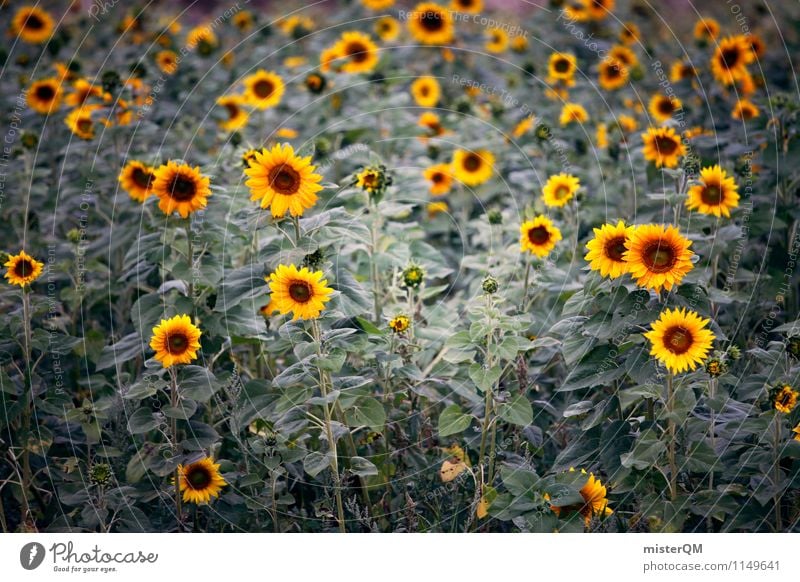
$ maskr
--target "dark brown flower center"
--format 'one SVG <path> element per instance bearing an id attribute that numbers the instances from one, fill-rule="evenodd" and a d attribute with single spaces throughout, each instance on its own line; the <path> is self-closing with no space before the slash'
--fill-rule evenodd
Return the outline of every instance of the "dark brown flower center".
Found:
<path id="1" fill-rule="evenodd" d="M 432 181 L 435 183 L 439 183 L 444 181 L 444 176 L 442 173 L 438 172 L 432 175 Z"/>
<path id="2" fill-rule="evenodd" d="M 704 203 L 710 205 L 717 205 L 721 203 L 723 196 L 722 188 L 715 184 L 709 184 L 704 186 L 701 192 L 701 198 Z"/>
<path id="3" fill-rule="evenodd" d="M 668 98 L 661 98 L 658 103 L 658 109 L 661 114 L 666 115 L 671 115 L 674 111 L 673 102 Z"/>
<path id="4" fill-rule="evenodd" d="M 443 15 L 436 11 L 426 11 L 419 16 L 420 25 L 427 31 L 432 32 L 439 32 L 444 26 Z"/>
<path id="5" fill-rule="evenodd" d="M 54 89 L 51 85 L 39 85 L 36 90 L 36 97 L 43 101 L 50 101 L 54 98 L 56 93 Z"/>
<path id="6" fill-rule="evenodd" d="M 690 331 L 683 327 L 679 326 L 668 328 L 664 335 L 664 345 L 669 351 L 677 355 L 683 354 L 689 350 L 693 343 L 693 337 Z"/>
<path id="7" fill-rule="evenodd" d="M 139 187 L 145 189 L 149 188 L 154 178 L 153 174 L 138 167 L 133 170 L 131 177 L 132 181 Z"/>
<path id="8" fill-rule="evenodd" d="M 184 333 L 180 332 L 178 333 L 170 334 L 167 339 L 167 347 L 170 354 L 175 355 L 179 355 L 185 352 L 189 346 L 189 341 L 187 337 Z"/>
<path id="9" fill-rule="evenodd" d="M 89 119 L 84 118 L 77 121 L 76 125 L 77 129 L 80 133 L 86 134 L 91 133 L 93 127 L 92 123 L 93 122 Z"/>
<path id="10" fill-rule="evenodd" d="M 542 226 L 538 226 L 529 230 L 528 235 L 529 241 L 535 245 L 542 245 L 548 242 L 550 238 L 550 234 L 546 227 Z"/>
<path id="11" fill-rule="evenodd" d="M 363 63 L 369 56 L 369 50 L 361 41 L 352 41 L 345 47 L 345 53 L 354 63 Z"/>
<path id="12" fill-rule="evenodd" d="M 477 154 L 473 153 L 469 153 L 463 160 L 463 168 L 470 172 L 475 172 L 481 167 L 482 163 L 482 159 Z"/>
<path id="13" fill-rule="evenodd" d="M 564 184 L 560 184 L 554 192 L 554 197 L 558 200 L 562 200 L 570 195 L 570 188 Z"/>
<path id="14" fill-rule="evenodd" d="M 17 261 L 14 267 L 14 273 L 17 277 L 21 278 L 25 278 L 31 275 L 34 271 L 34 266 L 29 260 L 25 259 L 21 259 Z"/>
<path id="15" fill-rule="evenodd" d="M 565 73 L 569 71 L 570 67 L 570 63 L 567 59 L 561 58 L 555 61 L 554 66 L 554 70 L 559 73 Z"/>
<path id="16" fill-rule="evenodd" d="M 264 79 L 256 82 L 253 86 L 253 91 L 258 98 L 263 99 L 269 98 L 273 94 L 275 87 L 273 83 L 268 80 Z"/>
<path id="17" fill-rule="evenodd" d="M 660 240 L 647 246 L 643 252 L 642 259 L 649 271 L 656 273 L 663 273 L 671 270 L 677 261 L 676 253 L 673 247 Z"/>
<path id="18" fill-rule="evenodd" d="M 314 75 L 307 77 L 307 85 L 310 87 L 315 89 L 320 87 L 321 85 L 321 78 L 315 75 Z"/>
<path id="19" fill-rule="evenodd" d="M 24 26 L 29 29 L 38 30 L 44 28 L 44 23 L 42 19 L 38 15 L 34 14 L 30 14 L 27 19 Z"/>
<path id="20" fill-rule="evenodd" d="M 425 97 L 429 96 L 431 88 L 426 84 L 421 86 L 420 90 L 420 94 L 424 97 Z"/>
<path id="21" fill-rule="evenodd" d="M 740 56 L 740 50 L 736 47 L 731 47 L 725 49 L 721 51 L 720 55 L 720 59 L 721 63 L 725 68 L 730 69 L 736 67 L 738 63 Z"/>
<path id="22" fill-rule="evenodd" d="M 672 138 L 664 136 L 659 136 L 655 138 L 655 146 L 659 154 L 664 156 L 668 156 L 672 154 L 676 151 L 678 147 L 678 143 Z"/>
<path id="23" fill-rule="evenodd" d="M 287 164 L 282 164 L 271 169 L 268 175 L 270 186 L 279 193 L 285 195 L 293 195 L 298 191 L 301 181 L 299 173 L 294 168 Z"/>
<path id="24" fill-rule="evenodd" d="M 289 286 L 289 295 L 295 302 L 302 303 L 306 303 L 311 299 L 313 292 L 310 284 L 304 281 L 292 281 Z"/>
<path id="25" fill-rule="evenodd" d="M 240 108 L 236 104 L 232 103 L 225 103 L 225 107 L 228 113 L 230 119 L 232 120 L 238 117 L 240 113 Z"/>
<path id="26" fill-rule="evenodd" d="M 205 490 L 212 482 L 213 478 L 209 470 L 204 466 L 190 466 L 185 473 L 185 479 L 190 488 L 194 490 Z"/>
<path id="27" fill-rule="evenodd" d="M 606 256 L 610 259 L 616 262 L 624 262 L 623 256 L 626 251 L 625 242 L 626 240 L 624 236 L 620 236 L 611 239 L 605 243 L 604 249 Z"/>
<path id="28" fill-rule="evenodd" d="M 177 175 L 173 179 L 169 189 L 170 197 L 180 202 L 191 200 L 196 195 L 197 189 L 195 181 L 181 175 Z"/>
<path id="29" fill-rule="evenodd" d="M 612 63 L 606 67 L 606 76 L 612 79 L 618 78 L 622 75 L 622 71 L 620 65 L 616 63 Z"/>

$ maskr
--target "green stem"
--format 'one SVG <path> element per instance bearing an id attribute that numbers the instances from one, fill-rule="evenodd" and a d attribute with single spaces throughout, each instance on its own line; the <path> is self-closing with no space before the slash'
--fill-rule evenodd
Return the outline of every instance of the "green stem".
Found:
<path id="1" fill-rule="evenodd" d="M 187 260 L 189 268 L 188 294 L 192 307 L 194 307 L 195 298 L 194 293 L 194 257 L 192 236 L 191 215 L 189 215 L 186 220 L 186 224 L 185 228 L 187 239 Z"/>
<path id="2" fill-rule="evenodd" d="M 672 372 L 667 374 L 666 384 L 667 390 L 667 401 L 666 403 L 668 416 L 668 427 L 667 431 L 668 437 L 668 458 L 670 470 L 670 500 L 675 501 L 677 497 L 677 473 L 676 450 L 676 426 L 674 418 L 674 379 Z"/>
<path id="3" fill-rule="evenodd" d="M 23 522 L 33 525 L 34 521 L 31 511 L 28 496 L 33 480 L 30 459 L 29 443 L 31 428 L 31 420 L 34 401 L 32 372 L 31 367 L 32 358 L 31 345 L 31 310 L 29 290 L 23 287 L 22 291 L 23 301 L 23 321 L 24 351 L 26 379 L 24 396 L 25 402 L 23 410 L 22 473 L 21 493 L 23 514 Z"/>
<path id="4" fill-rule="evenodd" d="M 370 257 L 369 255 L 370 264 L 371 278 L 373 287 L 374 319 L 376 325 L 380 325 L 381 312 L 380 297 L 380 292 L 381 288 L 376 257 L 378 245 L 378 236 L 380 216 L 377 206 L 374 202 L 370 202 L 370 207 L 373 214 L 373 218 L 370 231 L 371 240 L 370 247 Z"/>
<path id="5" fill-rule="evenodd" d="M 774 444 L 773 442 L 774 454 L 773 478 L 776 491 L 774 500 L 775 522 L 775 531 L 780 533 L 783 529 L 782 520 L 781 493 L 778 487 L 781 480 L 780 460 L 781 438 L 781 420 L 780 413 L 776 411 L 774 418 Z"/>
<path id="6" fill-rule="evenodd" d="M 182 512 L 182 502 L 180 488 L 180 472 L 177 466 L 174 472 L 175 501 L 177 528 L 178 533 L 183 531 Z M 170 402 L 172 408 L 176 409 L 179 403 L 178 392 L 177 374 L 173 366 L 170 370 L 171 383 Z M 178 455 L 178 438 L 177 419 L 174 414 L 170 420 L 170 428 L 172 441 L 173 455 Z"/>
<path id="7" fill-rule="evenodd" d="M 710 444 L 712 450 L 713 458 L 716 459 L 715 444 L 716 444 L 715 429 L 715 412 L 713 408 L 713 403 L 709 402 L 710 420 L 709 432 Z M 716 379 L 709 379 L 709 400 L 713 400 L 715 398 L 716 388 Z M 713 490 L 714 486 L 714 479 L 713 464 L 709 476 L 709 490 Z"/>

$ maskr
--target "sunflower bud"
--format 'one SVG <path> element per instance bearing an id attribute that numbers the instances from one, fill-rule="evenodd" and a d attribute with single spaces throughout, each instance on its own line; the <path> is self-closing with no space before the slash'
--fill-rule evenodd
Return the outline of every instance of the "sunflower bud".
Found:
<path id="1" fill-rule="evenodd" d="M 706 371 L 710 377 L 715 378 L 719 377 L 727 371 L 727 367 L 723 360 L 715 357 L 710 359 L 706 362 L 705 367 Z"/>
<path id="2" fill-rule="evenodd" d="M 312 270 L 318 270 L 321 266 L 325 259 L 324 251 L 319 248 L 311 253 L 304 256 L 303 261 L 303 266 L 307 267 Z"/>
<path id="3" fill-rule="evenodd" d="M 482 280 L 482 290 L 488 295 L 496 293 L 499 289 L 499 283 L 495 277 L 488 275 Z"/>
<path id="4" fill-rule="evenodd" d="M 30 150 L 34 150 L 37 148 L 39 140 L 37 134 L 30 132 L 23 132 L 21 138 L 21 143 L 24 148 Z"/>
<path id="5" fill-rule="evenodd" d="M 110 483 L 113 476 L 113 472 L 109 464 L 103 463 L 99 463 L 92 466 L 90 470 L 90 480 L 92 484 L 99 486 L 104 486 Z"/>
<path id="6" fill-rule="evenodd" d="M 498 209 L 492 209 L 487 212 L 487 218 L 489 223 L 493 225 L 498 225 L 503 223 L 503 217 L 501 211 Z"/>
<path id="7" fill-rule="evenodd" d="M 406 287 L 413 289 L 418 289 L 424 280 L 424 272 L 422 268 L 415 264 L 410 264 L 402 273 L 403 281 Z"/>
<path id="8" fill-rule="evenodd" d="M 536 136 L 540 141 L 544 141 L 548 140 L 552 137 L 552 133 L 550 127 L 544 124 L 539 124 L 536 129 Z"/>
<path id="9" fill-rule="evenodd" d="M 742 355 L 741 351 L 739 347 L 735 345 L 732 345 L 728 348 L 727 353 L 728 357 L 732 360 L 736 360 L 740 359 Z"/>

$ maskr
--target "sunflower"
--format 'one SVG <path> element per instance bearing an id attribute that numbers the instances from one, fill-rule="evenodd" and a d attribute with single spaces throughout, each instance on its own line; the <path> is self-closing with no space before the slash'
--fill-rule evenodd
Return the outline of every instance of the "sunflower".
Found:
<path id="1" fill-rule="evenodd" d="M 311 32 L 314 28 L 315 24 L 313 20 L 306 16 L 296 14 L 281 20 L 278 24 L 278 26 L 285 35 L 290 37 L 301 38 Z"/>
<path id="2" fill-rule="evenodd" d="M 304 82 L 307 89 L 314 94 L 319 94 L 323 92 L 327 85 L 327 79 L 321 73 L 312 72 L 307 75 Z"/>
<path id="3" fill-rule="evenodd" d="M 424 44 L 441 45 L 451 42 L 453 35 L 453 18 L 451 12 L 445 8 L 433 2 L 424 2 L 419 4 L 411 11 L 408 23 L 408 28 L 414 39 Z"/>
<path id="4" fill-rule="evenodd" d="M 776 411 L 786 414 L 790 414 L 797 405 L 799 393 L 786 383 L 774 389 L 771 394 L 771 401 L 773 406 Z"/>
<path id="5" fill-rule="evenodd" d="M 544 257 L 555 247 L 556 243 L 562 239 L 562 235 L 559 229 L 546 217 L 540 215 L 531 220 L 522 223 L 520 230 L 520 245 L 523 252 L 528 251 L 539 257 Z"/>
<path id="6" fill-rule="evenodd" d="M 730 219 L 730 210 L 738 206 L 739 196 L 737 191 L 738 187 L 733 177 L 727 175 L 726 171 L 716 164 L 715 166 L 701 169 L 701 184 L 691 186 L 687 194 L 686 207 L 691 210 L 696 210 L 701 213 L 718 217 L 724 216 Z"/>
<path id="7" fill-rule="evenodd" d="M 202 25 L 193 28 L 187 33 L 186 44 L 187 48 L 192 50 L 197 49 L 201 56 L 210 53 L 218 44 L 218 40 L 210 25 Z"/>
<path id="8" fill-rule="evenodd" d="M 548 74 L 551 79 L 558 80 L 568 80 L 572 79 L 577 68 L 576 56 L 568 53 L 556 52 L 550 55 L 548 62 Z"/>
<path id="9" fill-rule="evenodd" d="M 453 11 L 472 14 L 479 14 L 483 8 L 483 0 L 451 0 L 450 5 L 450 9 Z"/>
<path id="10" fill-rule="evenodd" d="M 585 108 L 580 104 L 568 102 L 564 104 L 559 119 L 561 125 L 564 126 L 574 123 L 585 123 L 590 118 Z"/>
<path id="11" fill-rule="evenodd" d="M 748 99 L 739 99 L 731 112 L 732 119 L 743 121 L 748 121 L 758 116 L 760 112 L 757 106 Z"/>
<path id="12" fill-rule="evenodd" d="M 691 259 L 693 254 L 689 248 L 692 243 L 681 235 L 675 226 L 651 225 L 642 225 L 635 228 L 625 243 L 626 250 L 622 257 L 629 265 L 629 270 L 639 286 L 659 291 L 663 288 L 669 291 L 675 284 L 679 284 L 684 277 L 693 267 Z"/>
<path id="13" fill-rule="evenodd" d="M 201 346 L 199 340 L 202 332 L 194 325 L 188 315 L 177 315 L 169 319 L 163 320 L 152 329 L 152 335 L 149 346 L 156 352 L 154 358 L 160 362 L 165 369 L 177 364 L 187 364 L 197 359 L 197 351 Z"/>
<path id="14" fill-rule="evenodd" d="M 246 103 L 246 99 L 241 96 L 235 95 L 222 96 L 217 99 L 216 103 L 225 108 L 228 118 L 219 122 L 219 126 L 226 131 L 236 131 L 245 126 L 248 122 L 249 116 L 242 106 Z"/>
<path id="15" fill-rule="evenodd" d="M 211 195 L 210 178 L 201 174 L 199 167 L 192 167 L 186 164 L 170 161 L 165 165 L 161 165 L 155 172 L 152 190 L 160 200 L 158 206 L 167 216 L 177 211 L 182 218 L 187 218 L 189 214 L 199 209 L 205 208 L 207 204 L 207 198 Z"/>
<path id="16" fill-rule="evenodd" d="M 599 75 L 598 82 L 602 89 L 609 91 L 616 90 L 626 85 L 630 75 L 628 67 L 623 63 L 617 59 L 607 58 L 600 63 L 598 73 Z"/>
<path id="17" fill-rule="evenodd" d="M 119 175 L 118 180 L 122 188 L 136 201 L 142 203 L 153 193 L 152 188 L 155 177 L 155 169 L 139 161 L 132 160 L 123 167 Z"/>
<path id="18" fill-rule="evenodd" d="M 647 132 L 642 134 L 644 146 L 643 153 L 645 160 L 654 162 L 657 168 L 663 167 L 674 168 L 678 165 L 679 158 L 686 154 L 686 149 L 682 141 L 673 128 L 669 127 L 656 128 L 650 127 Z"/>
<path id="19" fill-rule="evenodd" d="M 278 74 L 261 69 L 245 78 L 243 82 L 245 87 L 245 96 L 248 103 L 255 108 L 263 110 L 277 106 L 280 102 L 284 93 L 285 87 L 283 80 Z"/>
<path id="20" fill-rule="evenodd" d="M 755 57 L 747 37 L 743 35 L 737 35 L 724 38 L 720 41 L 711 59 L 711 71 L 715 78 L 722 84 L 726 86 L 732 85 L 748 74 L 746 67 L 753 61 Z"/>
<path id="21" fill-rule="evenodd" d="M 47 115 L 58 109 L 61 103 L 62 93 L 60 80 L 54 78 L 47 78 L 33 82 L 28 90 L 26 100 L 28 105 L 35 111 L 41 114 Z"/>
<path id="22" fill-rule="evenodd" d="M 440 196 L 449 192 L 452 186 L 452 169 L 450 164 L 442 163 L 431 166 L 423 171 L 423 175 L 430 183 L 430 193 L 435 196 Z"/>
<path id="23" fill-rule="evenodd" d="M 669 96 L 661 94 L 655 94 L 649 101 L 648 109 L 651 115 L 659 122 L 663 123 L 669 120 L 682 108 L 682 101 L 673 95 Z"/>
<path id="24" fill-rule="evenodd" d="M 528 48 L 529 44 L 527 37 L 523 35 L 516 35 L 511 40 L 511 48 L 514 52 L 521 53 L 525 51 Z"/>
<path id="25" fill-rule="evenodd" d="M 634 23 L 629 21 L 624 23 L 622 29 L 619 34 L 619 41 L 626 45 L 633 45 L 639 42 L 641 35 L 640 28 Z"/>
<path id="26" fill-rule="evenodd" d="M 485 48 L 487 52 L 494 54 L 502 53 L 509 47 L 509 37 L 507 33 L 504 29 L 495 27 L 487 30 Z"/>
<path id="27" fill-rule="evenodd" d="M 393 6 L 395 0 L 361 0 L 361 3 L 367 8 L 373 10 L 383 10 L 389 8 Z"/>
<path id="28" fill-rule="evenodd" d="M 720 31 L 720 26 L 717 20 L 710 18 L 701 18 L 694 24 L 694 38 L 699 41 L 708 43 L 716 39 Z"/>
<path id="29" fill-rule="evenodd" d="M 391 330 L 395 333 L 402 333 L 406 331 L 410 326 L 410 319 L 406 315 L 400 314 L 392 318 L 389 322 L 389 326 Z"/>
<path id="30" fill-rule="evenodd" d="M 93 97 L 99 98 L 106 102 L 112 101 L 111 95 L 103 91 L 102 87 L 91 82 L 86 79 L 77 79 L 73 84 L 73 91 L 67 95 L 65 101 L 68 106 L 73 107 L 83 107 L 89 99 Z"/>
<path id="31" fill-rule="evenodd" d="M 178 63 L 178 54 L 171 50 L 162 50 L 155 54 L 155 62 L 160 71 L 166 74 L 171 75 L 177 71 Z"/>
<path id="32" fill-rule="evenodd" d="M 65 118 L 65 122 L 72 132 L 75 135 L 81 139 L 90 140 L 94 138 L 96 126 L 91 114 L 100 106 L 89 105 L 75 109 Z"/>
<path id="33" fill-rule="evenodd" d="M 436 114 L 432 112 L 423 112 L 418 119 L 418 125 L 427 129 L 432 135 L 436 136 L 444 134 L 446 130 L 441 123 L 440 117 Z"/>
<path id="34" fill-rule="evenodd" d="M 651 324 L 651 330 L 643 335 L 650 341 L 652 346 L 650 354 L 660 361 L 672 374 L 695 370 L 706 358 L 715 338 L 714 334 L 708 329 L 709 319 L 705 319 L 693 311 L 689 311 L 684 308 L 663 310 L 658 319 Z"/>
<path id="35" fill-rule="evenodd" d="M 602 123 L 597 125 L 596 132 L 596 147 L 599 149 L 604 149 L 608 147 L 608 130 L 606 124 Z"/>
<path id="36" fill-rule="evenodd" d="M 34 259 L 23 250 L 16 255 L 9 255 L 7 262 L 3 265 L 8 268 L 4 276 L 10 284 L 22 287 L 28 285 L 41 276 L 43 270 L 44 264 Z"/>
<path id="37" fill-rule="evenodd" d="M 429 219 L 432 218 L 441 213 L 449 211 L 449 205 L 444 201 L 435 201 L 427 204 L 426 209 L 427 215 Z"/>
<path id="38" fill-rule="evenodd" d="M 340 67 L 342 72 L 354 74 L 359 73 L 369 72 L 373 70 L 379 61 L 378 47 L 371 39 L 369 35 L 356 31 L 348 31 L 343 33 L 336 45 L 336 50 L 342 60 Z"/>
<path id="39" fill-rule="evenodd" d="M 792 429 L 792 433 L 794 433 L 794 435 L 793 440 L 798 441 L 800 441 L 800 423 L 799 423 Z"/>
<path id="40" fill-rule="evenodd" d="M 421 107 L 435 107 L 440 98 L 441 92 L 440 86 L 436 78 L 429 76 L 421 76 L 414 81 L 411 85 L 411 93 L 417 105 Z"/>
<path id="41" fill-rule="evenodd" d="M 207 457 L 198 461 L 183 465 L 178 465 L 177 469 L 179 477 L 179 491 L 181 492 L 183 501 L 189 503 L 202 504 L 209 503 L 212 497 L 218 497 L 222 488 L 227 484 L 219 471 L 220 465 L 214 463 L 212 458 Z"/>
<path id="42" fill-rule="evenodd" d="M 248 10 L 241 10 L 235 14 L 231 19 L 231 23 L 239 30 L 245 32 L 253 28 L 255 21 L 253 13 Z"/>
<path id="43" fill-rule="evenodd" d="M 25 6 L 18 9 L 13 18 L 11 24 L 11 32 L 19 37 L 24 41 L 31 44 L 41 44 L 49 40 L 54 30 L 54 21 L 48 12 L 37 7 L 33 6 Z"/>
<path id="44" fill-rule="evenodd" d="M 459 181 L 468 186 L 477 186 L 487 181 L 492 177 L 493 167 L 495 162 L 495 158 L 492 152 L 484 149 L 475 151 L 457 149 L 453 155 L 452 165 L 454 177 Z"/>
<path id="45" fill-rule="evenodd" d="M 551 510 L 559 516 L 563 512 L 569 514 L 579 513 L 584 519 L 585 525 L 589 525 L 593 517 L 606 517 L 614 512 L 608 507 L 607 490 L 600 480 L 595 478 L 593 473 L 589 473 L 587 481 L 582 487 L 579 492 L 584 500 L 584 504 L 579 504 L 559 507 L 555 506 L 551 506 Z M 586 471 L 582 469 L 581 474 L 586 475 Z M 574 472 L 574 468 L 570 468 L 570 472 Z"/>
<path id="46" fill-rule="evenodd" d="M 592 270 L 599 271 L 601 276 L 613 279 L 621 276 L 629 271 L 629 266 L 623 257 L 626 250 L 626 244 L 634 230 L 634 226 L 627 226 L 621 219 L 616 225 L 606 224 L 599 228 L 594 228 L 594 238 L 587 243 L 586 247 L 589 251 L 584 257 Z"/>
<path id="47" fill-rule="evenodd" d="M 375 22 L 374 29 L 375 33 L 382 41 L 386 42 L 395 40 L 399 36 L 400 30 L 400 24 L 396 19 L 390 16 L 385 16 L 380 18 Z"/>
<path id="48" fill-rule="evenodd" d="M 333 289 L 327 287 L 327 280 L 323 279 L 323 272 L 319 271 L 312 272 L 306 267 L 299 269 L 294 265 L 279 265 L 275 271 L 266 279 L 269 284 L 271 294 L 270 301 L 281 314 L 293 313 L 293 319 L 310 319 L 317 318 L 325 307 L 325 303 L 330 300 Z"/>
<path id="49" fill-rule="evenodd" d="M 638 63 L 638 59 L 633 51 L 628 47 L 621 45 L 614 45 L 608 52 L 608 58 L 617 60 L 627 67 L 635 67 Z"/>
<path id="50" fill-rule="evenodd" d="M 623 114 L 618 117 L 618 123 L 620 130 L 624 133 L 632 133 L 638 129 L 638 123 L 636 119 L 629 115 Z"/>
<path id="51" fill-rule="evenodd" d="M 670 70 L 669 78 L 671 82 L 676 83 L 685 80 L 693 79 L 696 75 L 696 71 L 693 66 L 683 61 L 678 60 L 671 65 Z"/>
<path id="52" fill-rule="evenodd" d="M 528 133 L 532 129 L 535 124 L 536 120 L 533 115 L 528 115 L 528 116 L 520 120 L 514 127 L 512 131 L 512 136 L 515 138 L 519 138 Z"/>
<path id="53" fill-rule="evenodd" d="M 290 144 L 277 144 L 270 150 L 263 150 L 255 153 L 255 159 L 244 172 L 249 178 L 246 183 L 251 193 L 251 200 L 260 200 L 261 208 L 271 207 L 272 217 L 282 217 L 288 210 L 292 216 L 302 216 L 305 210 L 311 208 L 317 201 L 317 192 L 323 189 L 319 183 L 322 177 L 314 172 L 316 166 L 310 165 L 311 157 L 298 157 Z"/>
<path id="54" fill-rule="evenodd" d="M 594 20 L 602 20 L 610 15 L 615 6 L 615 0 L 583 0 L 587 12 L 590 18 Z"/>
<path id="55" fill-rule="evenodd" d="M 562 207 L 568 203 L 578 190 L 580 186 L 580 182 L 578 178 L 569 174 L 562 173 L 549 177 L 543 189 L 543 198 L 545 205 L 553 207 Z"/>

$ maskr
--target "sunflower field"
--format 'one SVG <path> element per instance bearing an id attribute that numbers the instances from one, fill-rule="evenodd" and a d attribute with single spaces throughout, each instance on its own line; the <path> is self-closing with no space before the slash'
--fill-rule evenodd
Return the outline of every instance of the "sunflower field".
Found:
<path id="1" fill-rule="evenodd" d="M 800 532 L 800 94 L 795 74 L 800 53 L 800 5 L 766 0 L 712 2 L 624 0 L 500 0 L 269 2 L 139 2 L 53 0 L 0 5 L 2 113 L 0 167 L 0 311 L 0 527 L 7 532 Z"/>

